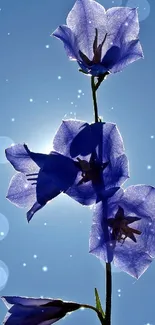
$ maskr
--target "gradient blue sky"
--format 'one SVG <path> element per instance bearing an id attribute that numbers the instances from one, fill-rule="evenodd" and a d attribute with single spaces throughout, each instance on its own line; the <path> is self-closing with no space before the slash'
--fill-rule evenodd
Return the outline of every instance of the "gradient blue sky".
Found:
<path id="1" fill-rule="evenodd" d="M 25 211 L 10 204 L 5 198 L 10 179 L 14 173 L 13 169 L 6 161 L 4 155 L 4 148 L 14 143 L 27 143 L 33 151 L 47 152 L 51 149 L 53 136 L 63 118 L 74 118 L 93 121 L 92 104 L 90 88 L 90 79 L 78 72 L 78 64 L 69 61 L 61 43 L 50 36 L 57 26 L 64 23 L 68 12 L 74 4 L 74 0 L 0 0 L 0 112 L 1 116 L 0 121 L 0 295 L 18 295 L 56 297 L 94 304 L 94 287 L 98 287 L 103 303 L 105 287 L 104 278 L 105 274 L 103 266 L 98 259 L 88 253 L 88 244 L 92 213 L 90 209 L 81 206 L 64 195 L 60 196 L 36 214 L 30 224 L 27 223 Z M 103 117 L 105 121 L 116 122 L 124 139 L 125 147 L 130 163 L 131 178 L 127 181 L 126 185 L 135 184 L 146 184 L 155 186 L 155 123 L 154 86 L 155 64 L 154 60 L 155 46 L 154 38 L 155 24 L 155 0 L 150 0 L 150 6 L 147 0 L 131 0 L 127 1 L 115 0 L 99 0 L 106 8 L 116 5 L 139 6 L 140 23 L 141 27 L 140 36 L 145 58 L 129 66 L 121 73 L 109 77 L 103 84 L 99 90 L 98 95 L 99 112 Z M 112 325 L 155 325 L 154 303 L 155 299 L 155 262 L 153 262 L 145 274 L 137 281 L 123 272 L 113 272 L 113 292 Z M 74 313 L 59 323 L 65 324 L 99 324 L 94 313 L 88 310 Z M 0 323 L 3 320 L 6 310 L 0 301 Z"/>

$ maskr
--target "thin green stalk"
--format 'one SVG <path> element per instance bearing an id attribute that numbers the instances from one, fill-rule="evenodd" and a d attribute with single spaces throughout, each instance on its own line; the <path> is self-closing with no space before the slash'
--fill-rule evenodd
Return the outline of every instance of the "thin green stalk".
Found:
<path id="1" fill-rule="evenodd" d="M 102 325 L 111 325 L 111 309 L 112 283 L 111 264 L 112 263 L 106 263 L 106 303 L 105 320 L 103 317 L 101 313 L 94 307 L 87 305 L 83 305 L 83 307 L 88 308 L 90 308 L 97 312 L 97 313 Z M 93 102 L 94 107 L 95 123 L 98 122 L 99 122 L 98 109 L 97 104 L 97 100 L 96 93 L 100 85 L 105 78 L 109 73 L 107 73 L 99 78 L 98 77 L 98 81 L 95 85 L 95 78 L 93 75 L 91 78 L 91 83 Z"/>
<path id="2" fill-rule="evenodd" d="M 100 320 L 101 324 L 103 324 L 104 325 L 104 323 L 105 325 L 104 320 L 101 313 L 99 312 L 101 311 L 99 311 L 94 307 L 90 305 L 84 304 L 83 304 L 80 306 L 88 309 L 91 309 L 97 313 L 98 317 Z"/>
<path id="3" fill-rule="evenodd" d="M 94 111 L 95 119 L 95 123 L 99 121 L 98 113 L 97 100 L 96 93 L 95 78 L 93 75 L 91 78 L 91 81 L 92 95 L 93 99 Z"/>
<path id="4" fill-rule="evenodd" d="M 105 324 L 107 325 L 111 325 L 111 304 L 112 288 L 112 280 L 111 267 L 111 263 L 106 263 L 106 303 L 105 320 Z"/>

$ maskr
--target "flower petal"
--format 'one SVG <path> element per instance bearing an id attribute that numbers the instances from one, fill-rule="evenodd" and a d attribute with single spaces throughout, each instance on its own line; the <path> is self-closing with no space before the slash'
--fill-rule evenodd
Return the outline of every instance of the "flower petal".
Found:
<path id="1" fill-rule="evenodd" d="M 88 155 L 91 151 L 92 150 L 91 141 L 89 141 L 91 134 L 91 132 L 89 124 L 83 121 L 77 120 L 73 120 L 69 119 L 71 120 L 63 120 L 54 138 L 53 142 L 53 146 L 54 150 L 68 157 L 73 157 L 73 158 L 79 155 L 83 155 L 84 156 Z"/>
<path id="2" fill-rule="evenodd" d="M 41 306 L 50 302 L 54 301 L 53 299 L 47 298 L 31 298 L 27 297 L 13 296 L 3 296 L 1 298 L 6 305 L 8 309 L 9 308 L 13 305 L 17 304 L 25 306 Z"/>
<path id="3" fill-rule="evenodd" d="M 37 190 L 37 202 L 42 205 L 46 204 L 47 202 L 48 201 L 52 199 L 63 191 L 63 192 L 67 190 L 74 182 L 76 178 L 77 173 L 79 169 L 75 166 L 74 162 L 69 158 L 55 152 L 52 152 L 48 157 L 47 161 L 44 165 L 43 169 L 41 169 L 38 175 L 36 192 Z"/>
<path id="4" fill-rule="evenodd" d="M 74 34 L 71 29 L 67 26 L 66 25 L 62 25 L 58 27 L 52 34 L 56 37 L 62 41 L 63 41 L 65 49 L 69 58 L 72 60 L 76 60 L 80 59 L 79 53 L 79 49 L 76 47 L 78 46 L 76 38 Z"/>
<path id="5" fill-rule="evenodd" d="M 92 0 L 77 0 L 74 6 L 68 15 L 67 20 L 67 24 L 68 26 L 72 31 L 76 37 L 79 49 L 82 53 L 83 52 L 91 61 L 93 57 L 93 45 L 95 37 L 95 29 L 98 29 L 98 43 L 100 44 L 103 40 L 105 36 L 106 32 L 106 13 L 104 7 L 97 2 Z"/>
<path id="6" fill-rule="evenodd" d="M 117 62 L 118 62 L 120 58 L 120 54 L 121 50 L 118 46 L 112 46 L 106 53 L 102 60 L 102 63 L 106 71 L 108 71 L 112 72 L 113 65 L 114 67 Z"/>
<path id="7" fill-rule="evenodd" d="M 38 177 L 38 182 L 39 180 L 41 184 L 40 176 L 41 177 L 42 173 L 46 174 L 50 179 L 53 184 L 55 184 L 55 187 L 61 191 L 64 191 L 68 189 L 73 183 L 76 177 L 79 170 L 75 165 L 73 160 L 54 151 L 49 154 L 44 166 L 41 170 Z"/>
<path id="8" fill-rule="evenodd" d="M 18 173 L 12 177 L 9 187 L 7 195 L 7 199 L 14 204 L 22 208 L 29 207 L 35 202 L 36 198 L 36 187 L 31 185 L 30 182 L 27 181 L 25 174 L 19 173 Z"/>
<path id="9" fill-rule="evenodd" d="M 123 194 L 119 191 L 114 194 L 115 195 L 105 202 L 97 204 L 94 214 L 90 238 L 90 252 L 96 255 L 97 257 L 109 262 L 113 261 L 115 266 L 120 268 L 134 277 L 139 278 L 146 270 L 151 262 L 153 257 L 155 257 L 155 188 L 144 185 L 138 185 L 134 186 L 131 186 L 126 189 Z M 125 217 L 139 217 L 134 222 L 130 223 L 129 227 L 140 232 L 140 234 L 135 234 L 136 242 L 132 241 L 128 236 L 123 243 L 112 239 L 107 221 L 109 217 L 114 219 L 119 207 L 123 208 Z"/>
<path id="10" fill-rule="evenodd" d="M 27 220 L 29 223 L 35 213 L 41 209 L 43 207 L 44 207 L 47 202 L 43 204 L 41 204 L 36 201 L 31 208 L 27 213 L 26 216 L 27 214 Z"/>
<path id="11" fill-rule="evenodd" d="M 92 185 L 90 181 L 87 183 L 79 185 L 78 184 L 81 179 L 81 174 L 80 172 L 76 180 L 76 183 L 68 189 L 65 193 L 72 198 L 78 202 L 84 205 L 90 205 L 94 204 L 95 201 L 96 203 L 97 198 L 96 194 Z"/>
<path id="12" fill-rule="evenodd" d="M 37 184 L 36 189 L 37 201 L 39 204 L 44 205 L 49 201 L 55 197 L 61 192 L 60 190 L 53 181 L 53 175 L 45 173 L 41 171 L 38 176 Z"/>
<path id="13" fill-rule="evenodd" d="M 135 40 L 128 43 L 122 43 L 121 49 L 120 50 L 120 54 L 118 59 L 113 66 L 109 67 L 109 71 L 113 73 L 114 73 L 118 72 L 122 70 L 129 64 L 141 58 L 143 58 L 143 53 L 141 45 L 139 41 L 140 40 Z"/>
<path id="14" fill-rule="evenodd" d="M 39 169 L 38 167 L 30 157 L 25 147 L 25 145 L 18 144 L 10 147 L 5 150 L 6 154 L 6 157 L 16 170 L 24 173 L 37 171 Z"/>
<path id="15" fill-rule="evenodd" d="M 117 46 L 121 48 L 122 44 L 123 43 L 127 43 L 134 40 L 138 38 L 139 30 L 139 26 L 138 13 L 136 8 L 120 7 L 115 7 L 108 9 L 106 13 L 107 17 L 108 31 L 108 36 L 109 48 L 112 42 L 113 46 Z"/>
<path id="16" fill-rule="evenodd" d="M 118 155 L 117 159 L 111 159 L 111 163 L 108 165 L 104 171 L 104 182 L 107 188 L 116 187 L 117 187 L 123 184 L 129 177 L 129 167 L 128 160 L 125 154 L 123 154 L 119 156 Z"/>
<path id="17" fill-rule="evenodd" d="M 57 321 L 64 317 L 68 312 L 72 312 L 80 308 L 82 305 L 72 302 L 65 302 L 61 300 L 47 299 L 40 299 L 24 297 L 2 297 L 2 299 L 9 309 L 7 314 L 2 324 L 9 325 L 32 325 L 30 324 L 37 325 L 47 325 L 52 324 Z"/>
<path id="18" fill-rule="evenodd" d="M 54 147 L 56 144 L 56 149 L 64 148 L 65 146 L 71 148 L 67 152 L 68 157 L 70 155 L 77 158 L 77 156 L 84 160 L 89 161 L 90 155 L 95 149 L 97 156 L 100 163 L 104 163 L 108 162 L 108 166 L 103 171 L 103 181 L 99 185 L 95 185 L 90 181 L 86 183 L 80 184 L 79 183 L 82 177 L 82 173 L 80 169 L 74 183 L 66 192 L 67 196 L 68 195 L 82 204 L 86 205 L 90 205 L 97 202 L 104 196 L 104 192 L 109 189 L 114 187 L 118 187 L 129 177 L 128 162 L 127 158 L 124 153 L 124 149 L 123 142 L 122 138 L 118 130 L 116 125 L 111 123 L 103 123 L 83 124 L 81 129 L 80 121 L 76 121 L 76 124 L 72 121 L 65 121 L 60 127 L 56 135 L 54 142 Z M 71 141 L 73 134 L 74 134 L 73 140 Z"/>
<path id="19" fill-rule="evenodd" d="M 114 260 L 114 265 L 119 268 L 125 272 L 138 279 L 146 270 L 149 266 L 152 261 L 152 258 L 145 252 L 140 249 L 134 245 L 133 246 L 134 242 L 126 242 L 125 245 L 121 245 L 121 247 L 117 246 L 116 245 Z M 131 247 L 131 243 L 133 243 L 132 246 Z"/>
<path id="20" fill-rule="evenodd" d="M 108 157 L 109 159 L 109 155 L 112 155 L 112 159 L 115 159 L 115 157 L 123 154 L 124 152 L 123 140 L 117 127 L 116 124 L 110 123 L 95 123 L 89 124 L 83 121 L 76 120 L 64 120 L 60 126 L 54 138 L 53 142 L 53 146 L 54 150 L 66 156 L 74 158 L 78 156 L 85 157 L 90 155 L 98 146 L 102 144 L 104 148 L 103 153 L 106 162 Z M 110 148 L 110 154 L 108 153 Z"/>
<path id="21" fill-rule="evenodd" d="M 108 216 L 113 217 L 117 211 L 117 205 L 124 193 L 123 189 L 121 187 L 119 190 L 115 192 L 115 194 L 106 201 L 101 201 L 95 205 L 93 216 L 93 220 L 91 228 L 89 243 L 89 252 L 93 254 L 100 259 L 102 259 L 106 262 L 112 262 L 114 254 L 113 249 L 113 245 L 111 245 L 111 239 L 109 233 L 107 220 Z"/>

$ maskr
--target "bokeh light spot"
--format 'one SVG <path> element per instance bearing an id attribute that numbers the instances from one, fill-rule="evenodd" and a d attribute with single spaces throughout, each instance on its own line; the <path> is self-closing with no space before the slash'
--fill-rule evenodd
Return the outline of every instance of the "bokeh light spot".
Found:
<path id="1" fill-rule="evenodd" d="M 120 6 L 122 5 L 122 0 L 104 0 L 103 4 L 102 5 L 107 9 L 108 8 Z"/>
<path id="2" fill-rule="evenodd" d="M 6 285 L 8 280 L 9 274 L 8 268 L 4 262 L 0 260 L 0 290 L 2 290 Z"/>
<path id="3" fill-rule="evenodd" d="M 4 215 L 0 213 L 0 240 L 3 240 L 7 235 L 9 231 L 9 223 L 7 219 Z"/>
<path id="4" fill-rule="evenodd" d="M 150 12 L 150 5 L 148 1 L 146 0 L 128 0 L 126 4 L 127 7 L 136 8 L 137 8 L 139 17 L 139 21 L 143 21 L 144 20 L 149 16 Z"/>

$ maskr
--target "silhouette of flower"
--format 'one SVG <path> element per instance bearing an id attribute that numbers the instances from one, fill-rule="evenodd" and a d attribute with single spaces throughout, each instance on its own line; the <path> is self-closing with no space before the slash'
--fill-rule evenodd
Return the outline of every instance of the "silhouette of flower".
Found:
<path id="1" fill-rule="evenodd" d="M 93 222 L 90 237 L 90 252 L 107 263 L 113 262 L 115 266 L 128 273 L 132 276 L 138 278 L 145 272 L 155 255 L 155 188 L 150 186 L 143 185 L 129 186 L 124 192 L 123 189 L 118 190 L 112 197 L 107 199 L 107 202 L 101 202 L 97 204 L 94 211 Z"/>
<path id="2" fill-rule="evenodd" d="M 6 149 L 6 156 L 13 166 L 18 172 L 13 177 L 9 186 L 7 197 L 11 202 L 20 207 L 25 207 L 30 209 L 27 213 L 27 218 L 29 222 L 33 216 L 35 212 L 42 208 L 47 202 L 69 188 L 74 181 L 76 177 L 78 170 L 74 163 L 71 159 L 60 154 L 56 152 L 52 152 L 49 154 L 44 154 L 31 152 L 25 144 L 24 145 L 18 144 Z"/>
<path id="3" fill-rule="evenodd" d="M 52 324 L 56 322 L 62 318 L 68 313 L 70 313 L 80 308 L 80 304 L 72 302 L 68 302 L 60 300 L 48 299 L 34 298 L 22 297 L 18 297 L 12 296 L 14 297 L 2 297 L 2 299 L 8 308 L 8 312 L 2 324 L 9 325 L 48 325 Z"/>
<path id="4" fill-rule="evenodd" d="M 138 38 L 139 30 L 139 24 L 137 10 L 132 8 L 124 7 L 119 7 L 111 8 L 106 11 L 104 7 L 97 2 L 92 0 L 77 0 L 71 11 L 69 13 L 66 22 L 67 25 L 60 25 L 53 33 L 53 35 L 63 41 L 65 49 L 69 58 L 77 61 L 82 71 L 89 74 L 96 76 L 107 74 L 106 72 L 115 73 L 120 71 L 129 64 L 143 57 L 142 49 Z"/>
<path id="5" fill-rule="evenodd" d="M 85 122 L 76 120 L 64 120 L 60 126 L 55 136 L 53 143 L 53 148 L 63 155 L 74 160 L 75 164 L 78 168 L 77 176 L 74 182 L 65 193 L 82 204 L 87 205 L 93 204 L 109 196 L 113 195 L 118 188 L 128 177 L 128 162 L 124 152 L 123 141 L 116 125 L 112 123 L 101 123 L 103 122 L 89 124 Z"/>
<path id="6" fill-rule="evenodd" d="M 97 202 L 107 196 L 111 196 L 128 177 L 128 163 L 124 151 L 123 142 L 121 137 L 115 124 L 109 123 L 97 123 L 89 124 L 82 121 L 68 120 L 63 121 L 54 138 L 53 145 L 54 150 L 49 154 L 44 154 L 31 152 L 26 145 L 17 144 L 6 149 L 6 156 L 13 166 L 18 172 L 12 179 L 8 191 L 7 197 L 11 202 L 20 207 L 26 207 L 31 209 L 27 213 L 27 219 L 30 221 L 35 212 L 42 208 L 47 202 L 63 192 L 82 204 L 90 205 Z"/>

